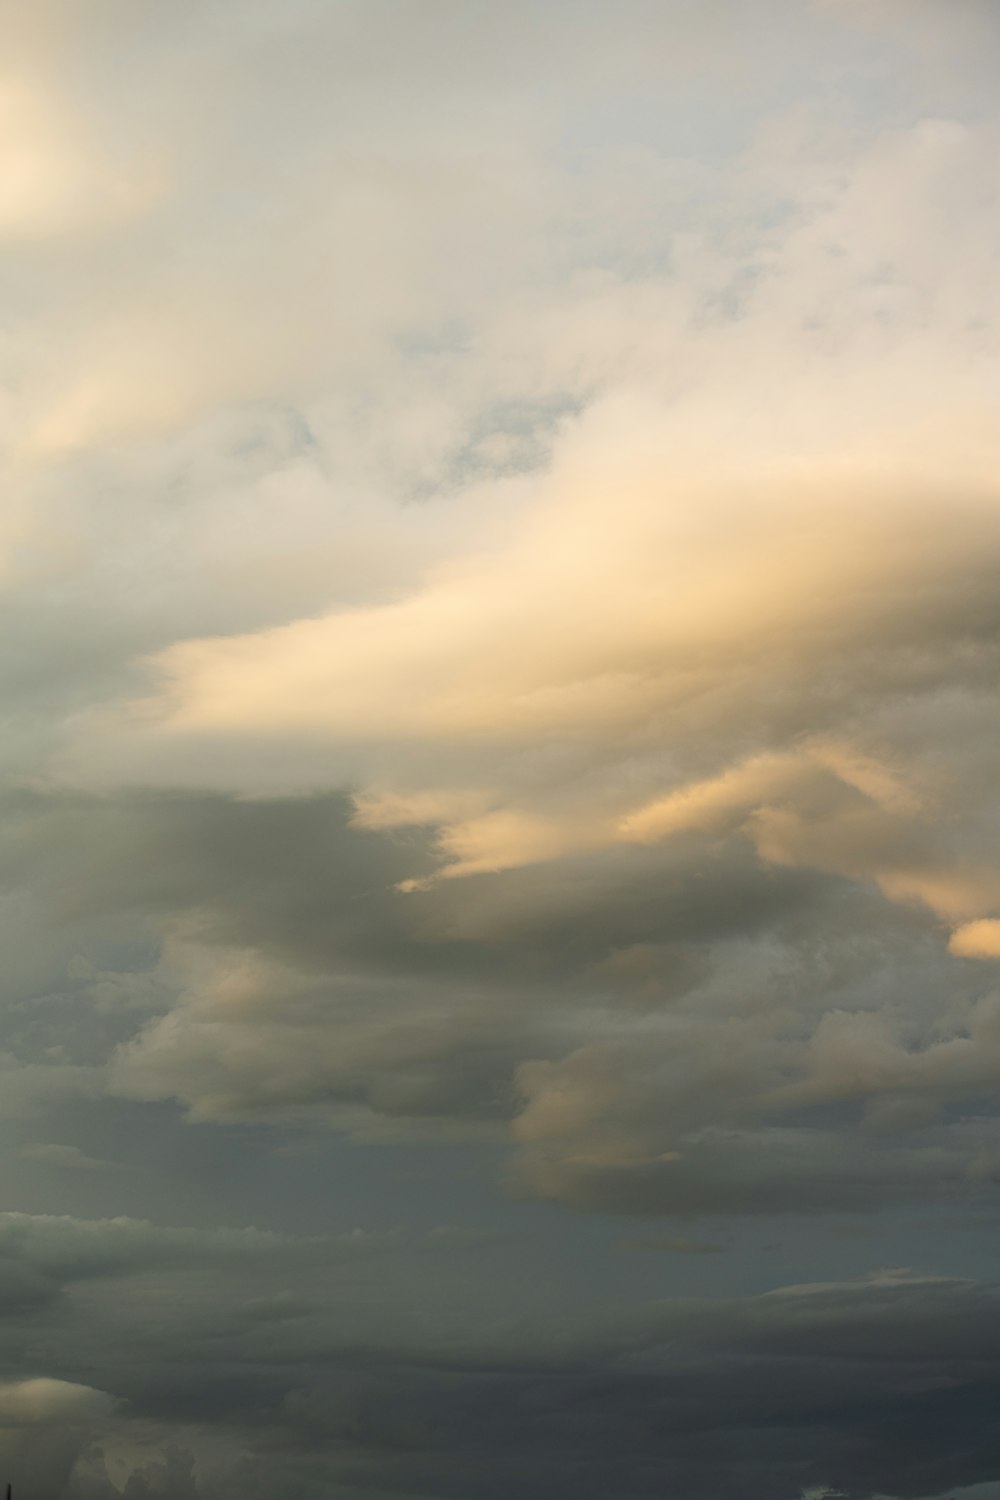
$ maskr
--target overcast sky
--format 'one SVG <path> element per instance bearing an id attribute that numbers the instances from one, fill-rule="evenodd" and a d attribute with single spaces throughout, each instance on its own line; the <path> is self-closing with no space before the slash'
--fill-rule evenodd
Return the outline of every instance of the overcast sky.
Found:
<path id="1" fill-rule="evenodd" d="M 409 1500 L 1000 1500 L 1000 427 L 1000 10 L 993 0 L 0 0 L 0 952 L 0 1478 L 23 1500 Z"/>

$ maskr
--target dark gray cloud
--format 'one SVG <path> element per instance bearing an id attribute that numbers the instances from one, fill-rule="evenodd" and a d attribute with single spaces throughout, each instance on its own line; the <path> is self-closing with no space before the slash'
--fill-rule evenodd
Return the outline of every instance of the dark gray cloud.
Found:
<path id="1" fill-rule="evenodd" d="M 779 1499 L 826 1487 L 859 1500 L 877 1493 L 914 1497 L 987 1480 L 998 1459 L 991 1415 L 1000 1378 L 1000 1298 L 992 1285 L 892 1270 L 858 1282 L 787 1287 L 762 1296 L 664 1301 L 523 1326 L 506 1320 L 407 1331 L 389 1309 L 379 1335 L 352 1335 L 344 1321 L 365 1285 L 346 1275 L 343 1245 L 304 1245 L 245 1235 L 186 1236 L 126 1223 L 82 1226 L 66 1221 L 24 1227 L 18 1252 L 26 1264 L 42 1258 L 52 1274 L 51 1245 L 64 1236 L 63 1285 L 73 1311 L 57 1348 L 48 1311 L 25 1309 L 11 1336 L 45 1349 L 56 1375 L 34 1387 L 10 1385 L 5 1420 L 14 1430 L 42 1420 L 80 1429 L 73 1494 L 110 1495 L 100 1453 L 145 1443 L 149 1454 L 133 1493 L 149 1482 L 172 1499 L 237 1492 L 244 1479 L 262 1493 L 501 1496 L 515 1490 L 546 1500 L 574 1493 L 650 1497 L 671 1488 L 693 1496 L 750 1497 L 765 1488 Z M 370 1255 L 412 1257 L 421 1247 L 403 1238 L 394 1245 L 356 1246 L 350 1263 L 371 1270 Z M 73 1269 L 81 1237 L 114 1249 L 95 1285 L 93 1268 Z M 444 1243 L 426 1247 L 435 1257 L 476 1254 L 475 1246 Z M 87 1394 L 78 1377 L 84 1364 L 102 1397 Z M 302 1289 L 293 1295 L 273 1289 L 292 1274 Z M 141 1339 L 130 1320 L 143 1308 Z"/>
<path id="2" fill-rule="evenodd" d="M 393 888 L 425 856 L 418 839 L 396 841 L 351 828 L 342 799 L 248 801 L 183 793 L 19 799 L 9 814 L 8 880 L 33 894 L 40 973 L 28 973 L 7 1014 L 14 1113 L 55 1095 L 179 1101 L 196 1120 L 326 1122 L 365 1138 L 503 1138 L 509 1122 L 520 1150 L 509 1175 L 514 1187 L 594 1210 L 680 1214 L 858 1209 L 928 1196 L 960 1203 L 990 1193 L 1000 1158 L 990 1104 L 998 1069 L 993 1002 L 980 966 L 943 954 L 932 923 L 836 877 L 764 868 L 748 849 L 724 850 L 695 838 L 667 851 L 597 857 L 405 894 Z"/>

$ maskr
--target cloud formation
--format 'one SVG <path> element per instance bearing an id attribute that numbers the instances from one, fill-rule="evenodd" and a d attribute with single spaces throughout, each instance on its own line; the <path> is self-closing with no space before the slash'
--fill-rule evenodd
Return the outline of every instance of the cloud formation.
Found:
<path id="1" fill-rule="evenodd" d="M 987 0 L 767 0 L 487 3 L 0 1 L 0 441 L 5 481 L 0 520 L 0 1143 L 6 1195 L 0 1220 L 0 1474 L 40 1500 L 344 1500 L 698 1496 L 988 1497 L 1000 1471 L 993 1429 L 1000 1337 L 993 1263 L 1000 1135 L 997 483 L 997 14 Z"/>
<path id="2" fill-rule="evenodd" d="M 587 1495 L 600 1495 L 616 1473 L 624 1494 L 653 1495 L 667 1483 L 694 1495 L 748 1496 L 767 1482 L 784 1495 L 826 1486 L 844 1495 L 923 1495 L 939 1480 L 971 1486 L 989 1476 L 996 1454 L 980 1415 L 996 1399 L 997 1291 L 991 1285 L 896 1270 L 852 1282 L 790 1286 L 760 1296 L 663 1300 L 566 1320 L 539 1318 L 532 1331 L 476 1321 L 413 1333 L 389 1317 L 361 1343 L 342 1321 L 360 1288 L 356 1277 L 333 1290 L 314 1248 L 287 1243 L 266 1268 L 271 1281 L 247 1283 L 248 1263 L 234 1239 L 232 1262 L 216 1260 L 221 1244 L 207 1235 L 203 1261 L 191 1236 L 189 1269 L 175 1268 L 153 1288 L 141 1264 L 110 1269 L 97 1295 L 76 1293 L 76 1332 L 54 1361 L 72 1369 L 99 1327 L 104 1334 L 97 1366 L 116 1398 L 55 1376 L 0 1386 L 0 1418 L 6 1431 L 46 1424 L 79 1434 L 67 1495 L 111 1496 L 121 1464 L 142 1457 L 124 1493 L 194 1497 L 241 1492 L 388 1494 L 420 1492 L 499 1494 L 525 1483 L 538 1496 L 565 1495 L 568 1478 Z M 146 1330 L 141 1355 L 132 1348 L 127 1317 L 145 1277 Z M 299 1274 L 313 1261 L 295 1296 L 273 1289 L 295 1264 Z M 81 1228 L 66 1220 L 43 1228 L 44 1237 L 74 1240 Z M 114 1243 L 133 1227 L 110 1224 L 86 1231 Z M 359 1246 L 355 1262 L 363 1274 L 368 1252 Z M 399 1241 L 391 1254 L 413 1254 L 413 1246 Z M 189 1279 L 198 1264 L 210 1282 Z M 962 1457 L 937 1458 L 946 1445 Z M 184 1440 L 168 1436 L 179 1421 Z"/>

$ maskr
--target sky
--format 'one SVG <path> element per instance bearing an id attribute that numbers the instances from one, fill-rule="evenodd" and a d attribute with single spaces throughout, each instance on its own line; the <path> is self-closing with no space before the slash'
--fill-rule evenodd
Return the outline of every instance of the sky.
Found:
<path id="1" fill-rule="evenodd" d="M 1000 189 L 1000 8 L 988 0 L 0 0 L 0 1454 L 0 1482 L 33 1500 L 1000 1500 L 1000 592 Z"/>

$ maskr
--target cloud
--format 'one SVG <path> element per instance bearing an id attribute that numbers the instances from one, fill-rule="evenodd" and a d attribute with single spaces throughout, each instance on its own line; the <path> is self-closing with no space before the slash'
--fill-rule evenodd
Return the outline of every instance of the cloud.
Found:
<path id="1" fill-rule="evenodd" d="M 620 1242 L 621 1248 L 634 1251 L 651 1252 L 664 1252 L 672 1254 L 689 1255 L 718 1254 L 724 1252 L 725 1246 L 709 1241 L 704 1241 L 681 1238 L 651 1238 L 626 1239 Z"/>
<path id="2" fill-rule="evenodd" d="M 114 1404 L 103 1392 L 59 1380 L 36 1378 L 0 1385 L 0 1426 L 9 1427 L 59 1425 L 91 1425 L 110 1414 Z"/>
<path id="3" fill-rule="evenodd" d="M 224 1387 L 231 1378 L 218 1336 L 203 1345 L 199 1419 L 171 1444 L 162 1421 L 172 1402 L 169 1385 L 145 1386 L 141 1425 L 111 1411 L 106 1398 L 55 1379 L 17 1383 L 15 1406 L 62 1420 L 97 1419 L 101 1445 L 76 1458 L 73 1483 L 81 1493 L 104 1497 L 125 1455 L 140 1496 L 146 1483 L 173 1497 L 234 1492 L 249 1481 L 279 1494 L 313 1481 L 352 1493 L 469 1492 L 490 1496 L 528 1481 L 545 1500 L 566 1494 L 567 1444 L 573 1454 L 571 1482 L 587 1496 L 604 1493 L 614 1472 L 625 1495 L 653 1495 L 665 1481 L 690 1494 L 740 1497 L 768 1482 L 776 1494 L 796 1500 L 802 1489 L 828 1489 L 851 1496 L 926 1494 L 928 1483 L 970 1486 L 988 1477 L 993 1459 L 989 1414 L 996 1393 L 997 1289 L 989 1284 L 889 1270 L 852 1282 L 785 1286 L 760 1296 L 667 1300 L 579 1317 L 539 1319 L 531 1331 L 512 1326 L 446 1349 L 429 1339 L 419 1358 L 391 1345 L 345 1344 L 334 1323 L 324 1322 L 319 1345 L 290 1307 L 292 1339 L 266 1355 L 267 1344 L 243 1346 L 244 1398 L 255 1401 L 256 1423 Z M 102 1355 L 135 1403 L 143 1375 L 120 1360 L 121 1327 L 113 1319 Z M 309 1372 L 288 1363 L 294 1343 L 310 1352 Z M 151 1348 L 172 1350 L 167 1324 L 156 1324 Z M 173 1306 L 183 1321 L 192 1309 L 179 1284 Z M 213 1287 L 225 1301 L 233 1288 L 230 1272 Z"/>
<path id="4" fill-rule="evenodd" d="M 949 946 L 952 952 L 962 957 L 990 959 L 1000 956 L 1000 922 L 992 919 L 981 919 L 961 925 L 953 934 Z"/>
<path id="5" fill-rule="evenodd" d="M 128 1099 L 181 1102 L 193 1120 L 325 1120 L 364 1138 L 428 1133 L 518 1142 L 511 1179 L 521 1190 L 583 1207 L 643 1212 L 814 1211 L 988 1191 L 997 1146 L 986 1107 L 996 1075 L 991 1001 L 951 958 L 985 955 L 968 936 L 1000 908 L 995 846 L 995 574 L 1000 547 L 986 402 L 990 307 L 968 293 L 979 271 L 943 256 L 940 225 L 950 214 L 978 223 L 991 244 L 997 225 L 981 187 L 991 125 L 929 115 L 860 140 L 827 139 L 822 191 L 803 167 L 814 159 L 798 125 L 760 136 L 739 163 L 754 194 L 776 172 L 795 205 L 744 240 L 721 233 L 704 258 L 685 261 L 652 315 L 631 281 L 602 283 L 604 377 L 575 385 L 578 408 L 554 430 L 548 457 L 523 475 L 481 473 L 470 487 L 483 516 L 385 598 L 349 600 L 259 627 L 176 638 L 141 664 L 150 690 L 76 719 L 56 765 L 64 784 L 148 782 L 221 790 L 212 815 L 236 828 L 295 826 L 317 878 L 338 883 L 318 917 L 315 892 L 286 862 L 284 933 L 242 871 L 230 896 L 215 883 L 150 897 L 207 950 L 188 974 L 178 946 L 161 971 L 167 1007 L 108 1050 L 107 1087 Z M 304 824 L 333 788 L 349 789 L 355 813 L 341 853 L 383 886 L 352 911 L 339 861 L 324 861 Z M 560 329 L 521 328 L 528 368 L 545 352 L 575 368 Z M 535 1006 L 539 961 L 576 999 Z M 905 1000 L 916 933 L 929 977 Z M 742 290 L 724 311 L 712 299 L 736 280 Z"/>
<path id="6" fill-rule="evenodd" d="M 420 1121 L 445 1132 L 455 1123 L 463 1134 L 489 1130 L 503 1115 L 516 1055 L 532 1025 L 525 1000 L 512 995 L 505 1014 L 461 985 L 416 987 L 412 981 L 375 980 L 358 975 L 308 976 L 262 961 L 253 953 L 217 954 L 193 952 L 188 958 L 193 970 L 180 1005 L 147 1025 L 112 1057 L 107 1080 L 111 1092 L 138 1099 L 181 1098 L 195 1119 L 234 1120 L 253 1117 L 326 1118 L 362 1133 L 376 1134 L 398 1116 L 412 1131 Z"/>
<path id="7" fill-rule="evenodd" d="M 37 1494 L 62 1495 L 80 1458 L 86 1454 L 95 1434 L 105 1429 L 113 1420 L 118 1403 L 105 1392 L 84 1384 L 54 1378 L 34 1376 L 0 1383 L 0 1461 L 15 1483 L 21 1480 Z"/>
<path id="8" fill-rule="evenodd" d="M 113 1168 L 115 1164 L 88 1155 L 75 1146 L 57 1143 L 36 1142 L 21 1148 L 21 1156 L 28 1160 L 62 1169 L 77 1171 L 103 1171 Z"/>
<path id="9" fill-rule="evenodd" d="M 515 1145 L 510 1179 L 517 1189 L 584 1208 L 647 1213 L 861 1210 L 925 1197 L 950 1202 L 990 1195 L 999 1146 L 988 1109 L 998 1070 L 994 1004 L 973 967 L 950 955 L 935 921 L 834 875 L 812 881 L 756 864 L 751 842 L 719 846 L 714 829 L 494 877 L 486 888 L 458 879 L 409 895 L 393 889 L 428 853 L 425 842 L 401 844 L 347 827 L 348 809 L 335 799 L 243 801 L 189 794 L 25 803 L 18 877 L 73 922 L 63 960 L 75 978 L 52 973 L 49 1023 L 59 1024 L 63 1061 L 28 1068 L 12 1056 L 12 1077 L 58 1095 L 180 1103 L 193 1121 L 332 1127 L 362 1141 L 463 1141 Z M 911 818 L 909 795 L 866 760 L 859 765 L 810 744 L 794 764 L 811 796 L 852 800 L 869 818 Z M 114 913 L 119 932 L 172 931 L 162 952 L 107 972 L 73 958 Z"/>
<path id="10" fill-rule="evenodd" d="M 526 4 L 45 0 L 5 7 L 0 92 L 0 440 L 7 497 L 0 523 L 0 1074 L 7 1213 L 0 1216 L 0 1469 L 37 1500 L 293 1500 L 709 1497 L 917 1496 L 996 1481 L 997 1291 L 986 1282 L 998 1172 L 998 651 L 996 17 L 987 3 L 800 4 L 629 0 L 613 8 Z M 860 1274 L 903 1257 L 928 1271 Z"/>

